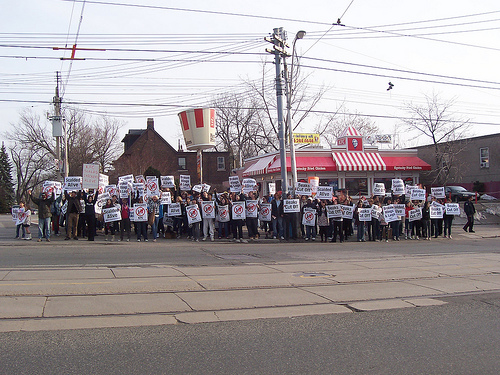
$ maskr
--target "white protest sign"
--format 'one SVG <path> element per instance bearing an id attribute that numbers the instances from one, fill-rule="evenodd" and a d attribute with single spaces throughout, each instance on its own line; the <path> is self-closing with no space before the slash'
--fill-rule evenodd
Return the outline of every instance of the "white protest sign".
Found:
<path id="1" fill-rule="evenodd" d="M 218 206 L 218 218 L 220 222 L 228 222 L 230 221 L 229 206 L 227 205 L 223 205 L 225 206 Z"/>
<path id="2" fill-rule="evenodd" d="M 202 186 L 202 190 L 203 192 L 207 192 L 208 193 L 210 191 L 211 185 L 209 185 L 205 183 L 203 183 Z"/>
<path id="3" fill-rule="evenodd" d="M 192 188 L 192 190 L 196 192 L 201 193 L 203 189 L 203 186 L 200 184 L 196 184 L 198 185 L 194 185 Z"/>
<path id="4" fill-rule="evenodd" d="M 300 212 L 300 206 L 299 199 L 284 199 L 283 202 L 283 212 L 286 213 L 291 213 Z"/>
<path id="5" fill-rule="evenodd" d="M 109 208 L 103 208 L 102 211 L 105 223 L 119 221 L 121 220 L 121 215 L 120 208 L 118 207 L 111 207 Z"/>
<path id="6" fill-rule="evenodd" d="M 73 191 L 73 190 L 77 191 L 82 190 L 82 177 L 72 176 L 74 177 L 65 177 L 65 190 L 68 191 Z"/>
<path id="7" fill-rule="evenodd" d="M 373 190 L 373 195 L 378 196 L 385 196 L 386 191 L 384 183 L 374 183 Z"/>
<path id="8" fill-rule="evenodd" d="M 445 188 L 443 187 L 431 187 L 431 195 L 436 198 L 438 199 L 442 199 L 445 198 Z"/>
<path id="9" fill-rule="evenodd" d="M 410 185 L 406 185 L 405 188 L 405 193 L 406 195 L 410 195 L 411 197 L 411 194 L 412 190 L 417 189 L 419 189 L 419 187 L 415 185 L 416 186 Z"/>
<path id="10" fill-rule="evenodd" d="M 127 199 L 132 191 L 132 185 L 128 182 L 124 181 L 126 182 L 121 182 L 118 187 L 119 191 L 120 198 L 125 199 Z"/>
<path id="11" fill-rule="evenodd" d="M 198 204 L 193 204 L 195 205 L 190 205 L 186 207 L 186 211 L 188 220 L 188 224 L 192 224 L 203 221 L 202 220 L 201 215 Z"/>
<path id="12" fill-rule="evenodd" d="M 203 219 L 215 219 L 216 214 L 215 213 L 215 202 L 213 201 L 201 201 L 202 213 L 202 214 Z"/>
<path id="13" fill-rule="evenodd" d="M 316 199 L 320 199 L 331 200 L 333 195 L 333 187 L 331 186 L 318 186 L 317 188 L 316 195 Z"/>
<path id="14" fill-rule="evenodd" d="M 98 190 L 99 194 L 102 194 L 104 191 L 104 187 L 108 185 L 109 185 L 109 176 L 103 174 L 99 174 L 99 186 Z"/>
<path id="15" fill-rule="evenodd" d="M 19 209 L 20 209 L 19 205 L 14 205 L 11 210 L 12 219 L 15 223 L 17 221 Z"/>
<path id="16" fill-rule="evenodd" d="M 383 212 L 385 221 L 388 223 L 399 220 L 398 216 L 396 213 L 393 205 L 383 206 Z"/>
<path id="17" fill-rule="evenodd" d="M 445 205 L 445 209 L 446 215 L 460 215 L 460 207 L 458 203 L 446 203 Z"/>
<path id="18" fill-rule="evenodd" d="M 51 196 L 54 192 L 56 196 L 60 195 L 61 193 L 62 186 L 60 182 L 52 181 L 45 181 L 42 186 L 42 192 L 48 194 L 46 195 Z"/>
<path id="19" fill-rule="evenodd" d="M 135 182 L 137 183 L 141 183 L 145 185 L 146 185 L 146 180 L 143 175 L 138 175 L 136 176 L 135 177 Z"/>
<path id="20" fill-rule="evenodd" d="M 179 203 L 172 203 L 168 205 L 167 211 L 167 215 L 172 217 L 175 216 L 181 216 L 182 214 L 181 204 Z"/>
<path id="21" fill-rule="evenodd" d="M 412 189 L 410 195 L 410 199 L 413 200 L 425 201 L 426 194 L 426 190 L 424 189 Z"/>
<path id="22" fill-rule="evenodd" d="M 270 195 L 274 195 L 276 192 L 276 183 L 272 182 L 274 183 L 268 183 L 269 193 Z"/>
<path id="23" fill-rule="evenodd" d="M 391 189 L 394 195 L 401 195 L 405 194 L 405 187 L 404 183 L 402 179 L 392 179 L 392 185 Z"/>
<path id="24" fill-rule="evenodd" d="M 161 187 L 166 188 L 175 188 L 175 181 L 174 176 L 160 176 L 161 182 Z"/>
<path id="25" fill-rule="evenodd" d="M 302 218 L 302 225 L 311 226 L 315 226 L 316 222 L 316 219 L 317 211 L 311 208 L 306 207 L 304 210 Z"/>
<path id="26" fill-rule="evenodd" d="M 230 176 L 229 179 L 230 191 L 232 192 L 239 193 L 241 190 L 241 185 L 238 176 Z"/>
<path id="27" fill-rule="evenodd" d="M 158 181 L 158 178 L 155 176 L 147 176 L 146 179 L 146 192 L 148 196 L 149 197 L 156 196 L 160 196 L 160 189 Z"/>
<path id="28" fill-rule="evenodd" d="M 189 175 L 180 175 L 179 180 L 180 181 L 179 185 L 179 189 L 182 190 L 190 190 L 191 188 L 191 176 Z"/>
<path id="29" fill-rule="evenodd" d="M 382 213 L 382 208 L 380 206 L 376 205 L 372 205 L 371 210 L 372 219 L 373 218 L 379 220 L 380 220 L 380 216 Z"/>
<path id="30" fill-rule="evenodd" d="M 337 219 L 342 218 L 343 213 L 342 208 L 340 205 L 326 205 L 327 215 L 328 218 L 331 219 Z"/>
<path id="31" fill-rule="evenodd" d="M 161 192 L 160 204 L 165 205 L 171 204 L 172 203 L 171 196 L 171 192 Z"/>
<path id="32" fill-rule="evenodd" d="M 405 205 L 403 204 L 393 204 L 393 206 L 397 215 L 400 216 L 405 216 Z"/>
<path id="33" fill-rule="evenodd" d="M 417 208 L 409 211 L 409 220 L 410 222 L 417 221 L 422 219 L 422 210 L 421 208 Z"/>
<path id="34" fill-rule="evenodd" d="M 145 203 L 135 203 L 133 206 L 133 212 L 134 220 L 132 221 L 139 222 L 147 222 L 148 220 L 148 215 L 147 204 Z"/>
<path id="35" fill-rule="evenodd" d="M 138 192 L 138 197 L 144 197 L 145 191 L 145 185 L 142 183 L 133 183 L 132 186 L 134 194 L 135 196 Z"/>
<path id="36" fill-rule="evenodd" d="M 358 211 L 359 221 L 364 222 L 368 222 L 372 220 L 372 214 L 371 216 L 372 209 L 370 208 L 360 208 Z"/>
<path id="37" fill-rule="evenodd" d="M 111 197 L 115 195 L 118 196 L 118 189 L 116 185 L 108 185 L 104 187 L 104 192 L 108 193 Z"/>
<path id="38" fill-rule="evenodd" d="M 237 201 L 232 203 L 232 218 L 233 220 L 237 220 L 241 219 L 242 220 L 246 219 L 246 215 L 245 202 L 243 201 Z"/>
<path id="39" fill-rule="evenodd" d="M 98 189 L 99 187 L 99 165 L 97 164 L 83 164 L 82 184 L 82 188 L 85 189 Z"/>
<path id="40" fill-rule="evenodd" d="M 342 211 L 343 212 L 342 217 L 345 219 L 353 219 L 354 209 L 355 207 L 353 206 L 341 205 Z"/>
<path id="41" fill-rule="evenodd" d="M 131 184 L 134 183 L 134 176 L 131 174 L 127 175 L 118 177 L 118 182 L 119 184 L 124 183 L 126 182 Z"/>
<path id="42" fill-rule="evenodd" d="M 243 193 L 247 194 L 252 191 L 257 190 L 257 185 L 255 179 L 247 178 L 245 179 L 243 179 L 242 184 L 243 189 Z"/>
<path id="43" fill-rule="evenodd" d="M 442 219 L 444 213 L 443 206 L 432 206 L 432 204 L 429 208 L 430 215 L 430 219 Z"/>
<path id="44" fill-rule="evenodd" d="M 262 221 L 271 221 L 271 204 L 266 204 L 268 203 L 264 204 L 261 204 L 260 210 L 259 213 L 259 219 Z"/>
<path id="45" fill-rule="evenodd" d="M 299 195 L 311 196 L 312 194 L 312 188 L 310 183 L 298 182 L 297 183 L 297 187 L 296 185 L 295 193 Z"/>
<path id="46" fill-rule="evenodd" d="M 258 201 L 256 200 L 247 200 L 246 203 L 246 217 L 249 218 L 257 218 L 258 216 Z"/>

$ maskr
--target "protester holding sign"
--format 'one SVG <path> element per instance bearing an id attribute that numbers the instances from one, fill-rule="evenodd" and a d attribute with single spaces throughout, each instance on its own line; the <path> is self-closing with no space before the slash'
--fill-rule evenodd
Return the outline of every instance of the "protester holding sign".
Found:
<path id="1" fill-rule="evenodd" d="M 445 210 L 444 217 L 444 238 L 447 238 L 452 239 L 451 232 L 452 223 L 454 218 L 454 214 L 450 214 L 446 211 Z M 448 204 L 452 204 L 452 202 L 451 198 L 448 198 L 446 203 Z"/>
<path id="2" fill-rule="evenodd" d="M 430 209 L 430 205 L 428 201 L 426 201 L 423 206 L 422 211 L 422 235 L 424 239 L 429 240 L 431 239 L 431 228 Z M 417 233 L 416 240 L 417 238 L 418 241 L 419 237 Z"/>
<path id="3" fill-rule="evenodd" d="M 148 205 L 148 223 L 152 229 L 153 239 L 154 243 L 158 237 L 158 225 L 160 213 L 160 202 L 157 195 L 153 195 L 153 196 L 149 198 L 147 203 Z M 152 179 L 150 181 L 154 182 Z"/>
<path id="4" fill-rule="evenodd" d="M 248 193 L 248 199 L 246 199 L 246 211 L 247 209 L 246 218 L 246 223 L 248 231 L 249 239 L 253 240 L 259 238 L 258 225 L 258 217 L 259 207 L 256 192 L 252 191 Z"/>
<path id="5" fill-rule="evenodd" d="M 124 233 L 126 233 L 127 237 L 126 241 L 129 242 L 131 237 L 131 227 L 130 212 L 130 208 L 128 205 L 127 199 L 125 199 L 121 201 L 121 211 L 120 232 L 120 241 L 124 241 Z"/>
<path id="6" fill-rule="evenodd" d="M 337 238 L 338 235 L 340 243 L 344 242 L 343 230 L 342 225 L 343 219 L 341 215 L 340 216 L 336 216 L 331 219 L 331 225 L 333 228 L 332 233 L 332 237 L 331 242 L 336 242 Z M 335 197 L 332 206 L 336 206 L 334 207 L 337 208 L 341 211 L 341 208 L 339 203 L 337 199 Z"/>
<path id="7" fill-rule="evenodd" d="M 34 203 L 38 205 L 38 221 L 39 235 L 38 242 L 41 242 L 45 232 L 46 241 L 50 242 L 51 219 L 52 215 L 50 208 L 52 204 L 55 199 L 53 191 L 49 197 L 45 192 L 41 194 L 40 198 L 36 198 L 32 196 L 31 190 L 28 190 L 28 194 L 31 198 Z"/>
<path id="8" fill-rule="evenodd" d="M 95 191 L 94 195 L 90 193 L 88 194 L 84 192 L 83 194 L 83 198 L 85 205 L 85 221 L 87 224 L 87 237 L 88 241 L 94 241 L 96 232 L 96 217 L 95 206 L 98 196 L 98 191 Z"/>
<path id="9" fill-rule="evenodd" d="M 283 207 L 282 192 L 276 192 L 273 199 L 271 203 L 271 213 L 272 217 L 273 235 L 273 239 L 279 238 L 284 240 L 283 221 Z"/>
<path id="10" fill-rule="evenodd" d="M 24 204 L 24 202 L 19 202 L 19 207 L 16 212 L 14 218 L 15 216 L 16 228 L 16 234 L 15 239 L 24 239 L 25 237 L 25 229 L 22 224 L 23 221 L 19 220 L 20 216 L 24 214 L 25 209 Z M 22 237 L 20 237 L 20 230 L 22 233 Z"/>
<path id="11" fill-rule="evenodd" d="M 319 233 L 321 238 L 321 242 L 327 242 L 328 238 L 331 236 L 330 232 L 330 228 L 327 210 L 326 207 L 326 203 L 325 199 L 320 201 L 320 206 L 318 209 L 318 213 L 317 218 L 319 229 Z"/>
<path id="12" fill-rule="evenodd" d="M 357 241 L 360 242 L 365 242 L 365 221 L 361 221 L 359 216 L 360 210 L 364 209 L 363 208 L 363 204 L 362 200 L 359 200 L 356 206 L 356 208 L 354 212 L 354 221 L 357 228 Z"/>
<path id="13" fill-rule="evenodd" d="M 219 239 L 224 238 L 229 239 L 230 231 L 230 203 L 227 194 L 222 194 L 219 198 L 215 190 L 215 194 L 217 205 L 217 211 L 219 219 L 218 236 Z"/>
<path id="14" fill-rule="evenodd" d="M 23 222 L 22 221 L 22 226 L 25 232 L 24 239 L 26 240 L 30 240 L 32 239 L 31 230 L 30 232 L 31 218 L 31 208 L 29 204 L 26 204 L 25 206 Z"/>
<path id="15" fill-rule="evenodd" d="M 66 200 L 68 203 L 67 212 L 66 210 L 67 220 L 67 234 L 65 240 L 70 240 L 72 237 L 74 240 L 78 240 L 77 234 L 78 222 L 80 213 L 82 210 L 80 199 L 81 201 L 81 192 L 77 192 L 76 190 L 72 190 L 68 195 L 67 191 L 64 192 Z"/>
<path id="16" fill-rule="evenodd" d="M 317 202 L 313 201 L 312 197 L 307 197 L 307 203 L 303 206 L 302 211 L 302 217 L 309 220 L 303 221 L 305 228 L 305 239 L 306 241 L 310 240 L 315 241 L 316 239 L 316 220 L 318 208 Z"/>
<path id="17" fill-rule="evenodd" d="M 233 230 L 233 238 L 235 242 L 241 242 L 246 243 L 247 241 L 243 239 L 243 234 L 242 230 L 244 221 L 246 217 L 245 210 L 245 201 L 241 199 L 244 197 L 239 194 L 234 194 L 234 199 L 232 203 L 232 207 L 231 214 Z"/>
<path id="18" fill-rule="evenodd" d="M 201 196 L 201 203 L 203 227 L 203 236 L 202 240 L 206 241 L 209 235 L 212 242 L 214 241 L 215 223 L 215 202 L 213 202 L 211 197 L 207 192 L 203 192 Z"/>

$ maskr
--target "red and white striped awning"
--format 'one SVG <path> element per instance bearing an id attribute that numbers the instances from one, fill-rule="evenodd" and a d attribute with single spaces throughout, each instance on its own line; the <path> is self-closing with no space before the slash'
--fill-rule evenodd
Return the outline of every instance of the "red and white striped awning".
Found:
<path id="1" fill-rule="evenodd" d="M 334 152 L 333 157 L 337 165 L 337 171 L 383 171 L 387 170 L 386 164 L 380 154 L 375 152 Z"/>
<path id="2" fill-rule="evenodd" d="M 242 175 L 244 177 L 267 174 L 267 171 L 268 167 L 276 160 L 277 156 L 278 155 L 270 155 L 272 156 L 267 156 L 260 159 L 245 170 Z"/>

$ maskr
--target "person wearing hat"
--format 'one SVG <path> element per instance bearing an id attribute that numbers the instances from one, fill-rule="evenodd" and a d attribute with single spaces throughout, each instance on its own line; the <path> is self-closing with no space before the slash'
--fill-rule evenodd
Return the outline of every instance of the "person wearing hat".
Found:
<path id="1" fill-rule="evenodd" d="M 44 191 L 41 195 L 39 199 L 32 196 L 31 190 L 28 190 L 28 195 L 30 195 L 31 199 L 38 207 L 38 219 L 39 235 L 38 242 L 41 242 L 45 234 L 46 241 L 50 243 L 50 234 L 51 218 L 52 216 L 50 208 L 54 200 L 54 193 L 50 194 L 50 198 Z"/>

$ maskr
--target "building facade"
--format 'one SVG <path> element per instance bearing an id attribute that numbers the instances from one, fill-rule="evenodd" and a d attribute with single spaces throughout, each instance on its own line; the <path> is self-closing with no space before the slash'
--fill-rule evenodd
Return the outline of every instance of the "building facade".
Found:
<path id="1" fill-rule="evenodd" d="M 113 164 L 115 170 L 110 175 L 110 182 L 116 182 L 119 175 L 120 176 L 129 174 L 138 175 L 144 174 L 150 166 L 160 171 L 161 175 L 172 175 L 177 178 L 181 175 L 190 175 L 192 184 L 200 182 L 198 178 L 197 167 L 197 156 L 195 152 L 176 150 L 158 133 L 154 130 L 154 119 L 148 117 L 147 124 L 147 128 L 138 130 L 130 130 L 125 136 L 122 141 L 124 144 L 124 152 Z M 203 161 L 203 182 L 219 189 L 223 189 L 223 183 L 228 181 L 230 172 L 230 168 L 228 164 L 229 152 L 208 152 L 203 152 L 202 163 Z"/>
<path id="2" fill-rule="evenodd" d="M 297 180 L 301 182 L 308 182 L 312 179 L 319 179 L 319 186 L 333 186 L 335 190 L 346 190 L 349 195 L 356 196 L 371 195 L 374 183 L 384 183 L 387 189 L 391 189 L 392 179 L 399 178 L 412 185 L 420 183 L 420 173 L 431 169 L 430 165 L 422 160 L 417 156 L 417 150 L 380 150 L 375 146 L 364 145 L 363 136 L 353 128 L 349 128 L 342 137 L 337 140 L 337 146 L 331 149 L 307 147 L 295 150 L 296 158 Z M 242 178 L 254 178 L 262 187 L 264 195 L 269 192 L 269 183 L 276 183 L 276 190 L 281 190 L 281 176 L 280 157 L 278 152 L 247 159 L 241 174 Z M 287 173 L 287 186 L 291 186 L 292 180 L 290 156 L 288 152 L 286 157 Z"/>
<path id="3" fill-rule="evenodd" d="M 431 165 L 432 170 L 427 172 L 422 173 L 421 178 L 422 182 L 429 186 L 436 184 L 436 176 L 434 172 L 439 169 L 445 168 L 447 173 L 447 177 L 444 184 L 449 185 L 457 185 L 462 186 L 472 191 L 479 191 L 500 198 L 500 133 L 497 134 L 475 137 L 445 144 L 444 153 L 442 160 L 442 165 L 436 165 L 436 153 L 434 144 L 413 148 L 418 151 L 418 157 Z M 445 150 L 451 150 L 448 155 Z"/>

